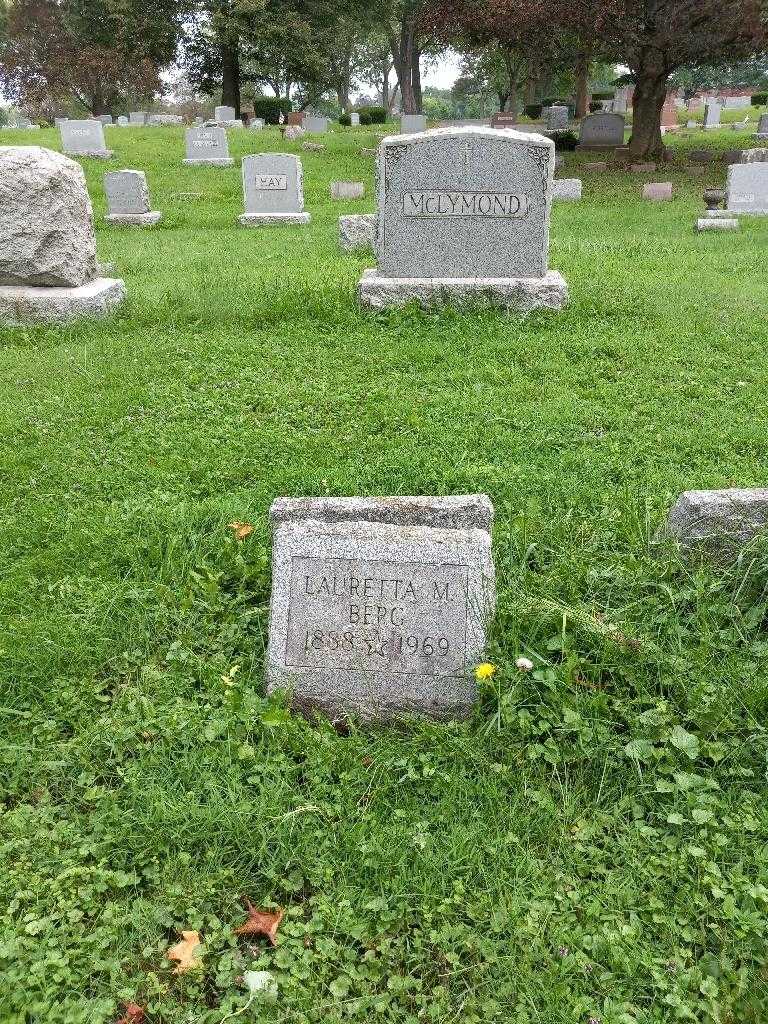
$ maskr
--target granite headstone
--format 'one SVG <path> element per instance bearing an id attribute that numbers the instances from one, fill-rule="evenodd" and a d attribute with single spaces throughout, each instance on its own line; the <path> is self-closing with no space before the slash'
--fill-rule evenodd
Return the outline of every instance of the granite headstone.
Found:
<path id="1" fill-rule="evenodd" d="M 287 224 L 304 225 L 310 222 L 310 214 L 304 210 L 303 180 L 302 165 L 299 157 L 292 154 L 262 153 L 248 155 L 242 159 L 242 175 L 245 211 L 237 220 L 243 227 L 250 227 L 274 224 Z"/>
<path id="2" fill-rule="evenodd" d="M 234 165 L 234 160 L 229 156 L 228 143 L 226 132 L 223 128 L 216 126 L 196 126 L 188 129 L 185 134 L 186 156 L 183 162 L 186 165 L 205 165 L 227 167 Z"/>
<path id="3" fill-rule="evenodd" d="M 125 169 L 106 173 L 104 177 L 104 185 L 108 203 L 108 212 L 105 218 L 106 223 L 117 225 L 150 226 L 159 222 L 163 216 L 160 212 L 151 210 L 149 192 L 144 171 Z"/>
<path id="4" fill-rule="evenodd" d="M 105 159 L 111 157 L 112 153 L 106 146 L 103 124 L 98 119 L 89 119 L 87 120 L 67 120 L 61 124 L 60 129 L 63 150 L 66 155 L 95 157 Z"/>

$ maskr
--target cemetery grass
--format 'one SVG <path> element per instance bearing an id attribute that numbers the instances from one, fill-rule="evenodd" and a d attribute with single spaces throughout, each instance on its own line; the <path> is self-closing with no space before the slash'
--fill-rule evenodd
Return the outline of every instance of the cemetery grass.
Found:
<path id="1" fill-rule="evenodd" d="M 671 501 L 684 488 L 766 485 L 766 220 L 744 218 L 739 235 L 697 237 L 692 229 L 704 184 L 722 184 L 722 164 L 698 178 L 679 167 L 643 176 L 583 173 L 585 199 L 553 210 L 551 261 L 571 285 L 571 306 L 519 322 L 492 312 L 363 314 L 354 304 L 355 283 L 372 258 L 337 252 L 336 217 L 373 209 L 370 131 L 333 134 L 324 153 L 302 153 L 310 228 L 242 230 L 239 170 L 183 168 L 181 131 L 108 128 L 111 163 L 83 160 L 96 210 L 100 259 L 114 261 L 129 290 L 125 307 L 104 323 L 2 331 L 1 632 L 0 1021 L 112 1024 L 130 999 L 154 1022 L 212 1024 L 246 1006 L 245 971 L 266 969 L 278 982 L 276 1002 L 257 999 L 238 1019 L 273 1021 L 464 1021 L 757 1024 L 768 1011 L 768 886 L 766 546 L 753 545 L 734 566 L 686 564 L 652 539 Z M 470 723 L 336 730 L 295 719 L 262 692 L 270 574 L 269 505 L 276 495 L 448 494 L 479 491 L 494 500 L 499 607 L 488 656 L 497 668 Z M 101 173 L 120 167 L 144 168 L 162 224 L 148 231 L 104 228 Z M 244 895 L 262 908 L 286 908 L 276 944 L 236 939 Z M 178 976 L 164 954 L 183 928 L 201 932 L 200 966 Z M 229 133 L 233 155 L 281 147 L 276 131 Z M 331 178 L 364 179 L 367 199 L 339 204 L 327 196 Z M 750 144 L 729 132 L 676 138 L 675 149 Z M 640 183 L 668 178 L 676 184 L 671 204 L 641 203 Z M 6 138 L 58 148 L 54 131 Z M 579 176 L 583 159 L 570 154 L 561 176 Z M 227 524 L 254 526 L 241 542 Z"/>

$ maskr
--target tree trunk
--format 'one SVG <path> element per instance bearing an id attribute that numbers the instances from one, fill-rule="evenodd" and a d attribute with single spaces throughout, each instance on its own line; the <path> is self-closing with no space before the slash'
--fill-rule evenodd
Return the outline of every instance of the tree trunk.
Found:
<path id="1" fill-rule="evenodd" d="M 239 51 L 237 42 L 223 41 L 220 46 L 222 62 L 222 105 L 234 107 L 236 119 L 240 117 L 240 108 L 241 102 L 240 87 Z"/>
<path id="2" fill-rule="evenodd" d="M 576 118 L 582 118 L 587 115 L 590 96 L 589 91 L 588 83 L 590 63 L 590 55 L 588 51 L 582 51 L 577 54 L 575 68 L 575 90 L 576 94 L 575 113 Z"/>
<path id="3" fill-rule="evenodd" d="M 391 101 L 390 96 L 389 82 L 390 64 L 389 60 L 385 57 L 382 61 L 381 67 L 382 77 L 381 100 L 381 105 L 386 111 L 390 111 L 390 105 Z"/>
<path id="4" fill-rule="evenodd" d="M 412 53 L 411 79 L 414 102 L 416 108 L 415 113 L 423 113 L 423 100 L 420 63 L 421 59 L 421 51 L 415 40 Z"/>
<path id="5" fill-rule="evenodd" d="M 639 66 L 635 71 L 636 83 L 634 89 L 632 135 L 629 144 L 629 150 L 632 160 L 639 162 L 648 161 L 659 161 L 663 159 L 664 149 L 661 132 L 661 114 L 667 92 L 668 74 L 662 66 L 656 63 Z"/>
<path id="6" fill-rule="evenodd" d="M 413 88 L 413 71 L 415 40 L 415 30 L 414 21 L 409 15 L 404 15 L 399 27 L 399 38 L 392 29 L 389 34 L 393 60 L 401 94 L 401 108 L 403 113 L 418 113 Z"/>

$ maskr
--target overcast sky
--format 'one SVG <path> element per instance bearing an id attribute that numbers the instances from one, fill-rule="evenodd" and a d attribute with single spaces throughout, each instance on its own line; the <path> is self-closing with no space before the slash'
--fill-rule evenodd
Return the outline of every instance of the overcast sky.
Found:
<path id="1" fill-rule="evenodd" d="M 451 51 L 443 56 L 430 68 L 425 68 L 422 78 L 424 85 L 445 89 L 450 88 L 454 83 L 459 73 L 460 56 Z"/>

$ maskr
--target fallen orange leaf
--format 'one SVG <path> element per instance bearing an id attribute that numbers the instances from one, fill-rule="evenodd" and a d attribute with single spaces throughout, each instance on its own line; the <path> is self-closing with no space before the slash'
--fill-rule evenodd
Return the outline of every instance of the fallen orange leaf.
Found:
<path id="1" fill-rule="evenodd" d="M 133 1002 L 123 1003 L 125 1013 L 117 1020 L 115 1024 L 142 1024 L 145 1020 L 145 1011 L 143 1007 Z"/>
<path id="2" fill-rule="evenodd" d="M 198 931 L 182 931 L 182 940 L 169 948 L 166 954 L 167 958 L 178 962 L 173 974 L 182 974 L 195 967 L 200 963 L 199 959 L 195 959 L 194 954 L 201 944 Z"/>
<path id="3" fill-rule="evenodd" d="M 228 524 L 228 528 L 233 530 L 237 541 L 241 542 L 253 533 L 254 529 L 253 525 L 246 523 L 236 521 Z"/>
<path id="4" fill-rule="evenodd" d="M 262 935 L 268 938 L 272 946 L 276 945 L 276 936 L 278 928 L 284 916 L 284 911 L 281 909 L 275 912 L 259 910 L 253 906 L 248 898 L 244 897 L 243 901 L 248 913 L 248 919 L 245 923 L 234 930 L 234 934 L 241 936 L 249 936 Z"/>

